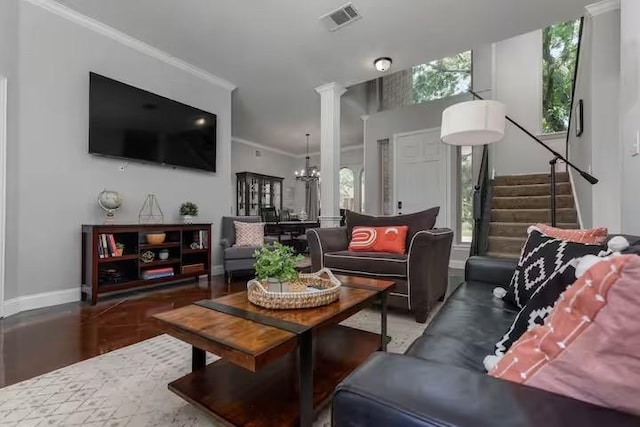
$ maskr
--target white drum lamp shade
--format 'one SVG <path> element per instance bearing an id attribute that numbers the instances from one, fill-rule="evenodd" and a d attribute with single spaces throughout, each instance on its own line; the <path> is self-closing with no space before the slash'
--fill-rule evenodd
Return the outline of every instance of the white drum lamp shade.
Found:
<path id="1" fill-rule="evenodd" d="M 499 141 L 504 138 L 506 115 L 506 109 L 505 105 L 499 102 L 490 100 L 484 100 L 480 101 L 472 101 L 456 104 L 443 111 L 441 130 L 441 141 L 447 144 L 459 146 L 464 146 L 483 145 Z"/>

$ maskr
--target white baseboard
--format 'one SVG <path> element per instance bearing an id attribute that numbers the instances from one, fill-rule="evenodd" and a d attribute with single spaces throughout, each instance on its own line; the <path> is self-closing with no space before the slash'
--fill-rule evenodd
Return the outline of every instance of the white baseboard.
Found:
<path id="1" fill-rule="evenodd" d="M 449 267 L 449 268 L 459 270 L 465 270 L 466 260 L 450 260 Z"/>
<path id="2" fill-rule="evenodd" d="M 222 265 L 212 265 L 211 272 L 212 276 L 220 276 L 224 275 L 224 266 Z"/>
<path id="3" fill-rule="evenodd" d="M 62 304 L 79 301 L 81 297 L 80 286 L 69 289 L 42 293 L 31 295 L 23 296 L 5 301 L 3 307 L 3 311 L 4 317 L 6 317 L 25 311 Z"/>

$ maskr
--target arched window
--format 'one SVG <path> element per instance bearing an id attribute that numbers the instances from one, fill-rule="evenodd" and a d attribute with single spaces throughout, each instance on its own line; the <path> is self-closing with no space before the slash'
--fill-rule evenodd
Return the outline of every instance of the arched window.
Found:
<path id="1" fill-rule="evenodd" d="M 348 168 L 342 168 L 339 173 L 340 183 L 340 208 L 343 209 L 354 210 L 354 206 L 355 194 L 354 190 L 355 180 L 354 174 L 352 170 Z"/>

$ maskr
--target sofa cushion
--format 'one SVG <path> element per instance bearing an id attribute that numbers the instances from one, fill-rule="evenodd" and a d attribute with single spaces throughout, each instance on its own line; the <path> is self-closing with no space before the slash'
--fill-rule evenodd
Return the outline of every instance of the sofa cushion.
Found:
<path id="1" fill-rule="evenodd" d="M 255 251 L 261 247 L 257 246 L 251 247 L 247 246 L 237 246 L 224 249 L 224 258 L 228 260 L 233 259 L 252 259 Z"/>
<path id="2" fill-rule="evenodd" d="M 521 309 L 525 306 L 537 289 L 545 285 L 557 275 L 566 272 L 576 271 L 574 265 L 578 258 L 588 255 L 600 255 L 605 253 L 607 247 L 596 244 L 585 244 L 575 243 L 546 236 L 534 228 L 530 228 L 528 238 L 526 242 L 506 295 L 505 300 Z"/>
<path id="3" fill-rule="evenodd" d="M 550 226 L 550 225 L 539 223 L 533 226 L 547 236 L 576 243 L 597 244 L 604 243 L 608 235 L 608 229 L 603 227 L 588 229 L 563 229 Z"/>
<path id="4" fill-rule="evenodd" d="M 403 278 L 407 276 L 407 255 L 371 252 L 352 252 L 348 251 L 329 252 L 324 254 L 324 266 L 339 273 L 343 273 L 355 275 L 370 275 L 394 277 L 399 277 Z"/>
<path id="5" fill-rule="evenodd" d="M 499 356 L 504 355 L 507 350 L 526 332 L 539 325 L 543 325 L 545 320 L 551 312 L 556 302 L 562 293 L 576 280 L 574 269 L 568 270 L 556 275 L 543 286 L 540 286 L 532 296 L 525 306 L 518 314 L 513 323 L 503 337 L 496 345 L 495 354 Z"/>
<path id="6" fill-rule="evenodd" d="M 265 224 L 261 223 L 244 222 L 234 221 L 236 242 L 234 246 L 243 247 L 254 247 L 263 244 L 265 236 Z"/>
<path id="7" fill-rule="evenodd" d="M 408 226 L 406 242 L 406 247 L 409 248 L 411 240 L 416 233 L 420 231 L 433 229 L 435 226 L 440 207 L 435 207 L 430 209 L 412 214 L 393 216 L 372 216 L 350 211 L 346 211 L 346 224 L 348 236 L 351 236 L 353 228 L 357 226 L 380 227 L 396 225 L 404 225 Z"/>
<path id="8" fill-rule="evenodd" d="M 493 370 L 490 375 L 590 402 L 594 404 L 640 415 L 640 349 L 640 294 L 637 289 L 640 278 L 640 257 L 633 255 L 622 255 L 608 258 L 595 264 L 562 295 L 545 324 L 525 333 Z"/>
<path id="9" fill-rule="evenodd" d="M 493 351 L 495 343 L 509 327 L 518 311 L 505 307 L 504 302 L 493 297 L 491 285 L 478 282 L 468 282 L 463 284 L 449 297 L 427 329 L 422 337 L 415 341 L 405 354 L 430 361 L 473 370 L 479 372 L 484 372 L 483 360 L 485 356 Z"/>

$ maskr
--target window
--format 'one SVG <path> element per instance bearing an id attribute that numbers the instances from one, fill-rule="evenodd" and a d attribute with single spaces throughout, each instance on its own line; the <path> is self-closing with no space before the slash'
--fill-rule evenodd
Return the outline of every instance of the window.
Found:
<path id="1" fill-rule="evenodd" d="M 355 183 L 354 174 L 352 170 L 348 168 L 342 168 L 339 173 L 340 183 L 340 208 L 343 209 L 354 210 L 354 185 Z"/>
<path id="2" fill-rule="evenodd" d="M 452 96 L 470 91 L 472 76 L 472 55 L 470 50 L 453 56 L 433 61 L 429 63 L 416 66 L 412 68 L 413 88 L 413 103 L 420 103 Z"/>
<path id="3" fill-rule="evenodd" d="M 473 216 L 473 199 L 474 187 L 472 161 L 472 147 L 468 146 L 461 146 L 458 151 L 459 183 L 459 219 L 459 230 L 458 234 L 460 243 L 470 243 L 472 240 L 472 235 L 474 223 Z"/>
<path id="4" fill-rule="evenodd" d="M 390 74 L 382 78 L 382 109 L 387 110 L 399 108 L 409 105 L 431 101 L 468 92 L 471 87 L 472 77 L 472 54 L 470 50 L 453 56 L 441 59 Z"/>
<path id="5" fill-rule="evenodd" d="M 543 96 L 542 132 L 546 133 L 563 132 L 567 130 L 569 121 L 573 84 L 579 40 L 580 20 L 555 24 L 543 30 Z"/>

